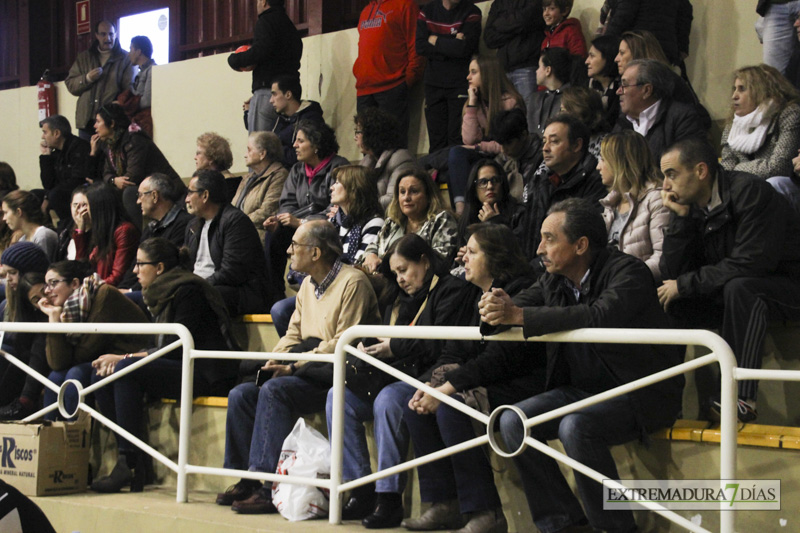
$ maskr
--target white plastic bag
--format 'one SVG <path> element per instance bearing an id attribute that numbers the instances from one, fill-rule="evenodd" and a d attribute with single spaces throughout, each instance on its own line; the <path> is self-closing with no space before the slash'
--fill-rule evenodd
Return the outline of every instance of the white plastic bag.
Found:
<path id="1" fill-rule="evenodd" d="M 304 418 L 300 417 L 289 435 L 285 439 L 277 467 L 277 474 L 317 478 L 330 478 L 330 447 L 326 438 L 317 431 L 306 424 Z M 291 521 L 297 521 L 328 516 L 330 492 L 313 486 L 289 484 L 284 482 L 273 483 L 272 494 L 273 503 L 283 517 Z"/>

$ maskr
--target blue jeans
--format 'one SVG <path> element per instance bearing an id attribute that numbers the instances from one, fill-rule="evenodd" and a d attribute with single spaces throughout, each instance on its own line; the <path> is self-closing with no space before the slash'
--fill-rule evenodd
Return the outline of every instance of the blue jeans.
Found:
<path id="1" fill-rule="evenodd" d="M 270 313 L 274 326 L 280 338 L 281 337 L 285 336 L 292 315 L 296 307 L 296 296 L 285 298 L 278 301 L 271 308 Z"/>
<path id="2" fill-rule="evenodd" d="M 776 190 L 785 197 L 795 211 L 800 212 L 800 188 L 790 177 L 782 176 L 768 178 L 767 181 Z"/>
<path id="3" fill-rule="evenodd" d="M 526 109 L 530 108 L 530 102 L 532 95 L 538 90 L 538 85 L 536 82 L 536 73 L 537 67 L 531 66 L 516 69 L 508 72 L 507 77 L 512 83 L 523 98 L 526 105 Z"/>
<path id="4" fill-rule="evenodd" d="M 92 375 L 96 373 L 92 367 L 90 362 L 82 363 L 65 370 L 52 371 L 48 377 L 49 380 L 59 386 L 67 380 L 72 379 L 76 380 L 82 384 L 84 388 L 90 386 Z M 65 406 L 68 412 L 72 412 L 77 407 L 78 401 L 77 390 L 73 387 L 69 387 L 65 396 Z M 57 395 L 58 394 L 45 387 L 43 404 L 46 407 L 57 402 Z M 54 420 L 62 418 L 58 410 L 54 410 L 43 417 L 48 420 Z"/>
<path id="5" fill-rule="evenodd" d="M 763 62 L 777 69 L 784 74 L 797 40 L 797 35 L 792 25 L 795 17 L 800 14 L 800 0 L 794 0 L 784 4 L 772 4 L 769 8 L 763 22 Z"/>
<path id="6" fill-rule="evenodd" d="M 461 513 L 471 513 L 498 508 L 501 504 L 494 482 L 493 472 L 484 448 L 478 447 L 418 467 L 421 501 L 426 502 L 441 502 L 458 498 Z M 406 406 L 403 413 L 413 443 L 416 457 L 420 457 L 469 440 L 476 436 L 470 417 L 442 403 L 434 415 L 418 415 Z"/>
<path id="7" fill-rule="evenodd" d="M 226 440 L 224 466 L 228 468 L 275 473 L 284 440 L 292 430 L 298 416 L 310 414 L 323 410 L 329 387 L 318 385 L 299 377 L 291 376 L 285 376 L 270 379 L 259 388 L 253 383 L 242 383 L 229 392 L 226 426 Z"/>
<path id="8" fill-rule="evenodd" d="M 345 388 L 343 480 L 348 481 L 360 478 L 370 474 L 370 460 L 363 423 L 374 419 L 374 432 L 378 453 L 378 469 L 383 470 L 397 465 L 404 461 L 408 450 L 408 432 L 402 420 L 403 409 L 414 393 L 414 388 L 402 382 L 396 382 L 382 389 L 373 403 L 364 400 Z M 376 491 L 380 493 L 403 493 L 406 477 L 403 473 L 378 480 L 376 484 Z M 333 388 L 328 395 L 326 410 L 329 436 L 331 431 Z"/>
<path id="9" fill-rule="evenodd" d="M 531 428 L 531 437 L 541 441 L 560 439 L 568 456 L 603 474 L 611 479 L 620 479 L 609 447 L 636 439 L 640 435 L 630 398 L 621 396 Z M 542 533 L 555 532 L 580 523 L 584 518 L 584 512 L 561 472 L 556 461 L 532 449 L 528 449 L 513 459 L 521 475 L 525 493 L 534 522 Z M 603 511 L 602 487 L 599 483 L 576 472 L 575 476 L 578 490 L 591 526 L 607 532 L 627 532 L 637 530 L 631 511 Z M 592 395 L 574 387 L 562 386 L 515 404 L 530 418 L 580 400 Z M 518 449 L 524 434 L 520 419 L 512 411 L 506 411 L 500 418 L 500 430 L 508 449 Z"/>

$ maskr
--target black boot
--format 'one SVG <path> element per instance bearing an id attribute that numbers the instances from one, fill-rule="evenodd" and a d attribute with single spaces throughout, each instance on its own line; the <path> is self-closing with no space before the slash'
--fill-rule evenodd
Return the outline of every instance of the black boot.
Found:
<path id="1" fill-rule="evenodd" d="M 351 491 L 349 500 L 345 504 L 342 510 L 342 520 L 361 520 L 372 512 L 375 506 L 376 496 L 374 484 L 369 484 L 354 489 Z"/>
<path id="2" fill-rule="evenodd" d="M 120 455 L 117 463 L 109 475 L 98 479 L 91 484 L 91 490 L 102 493 L 115 493 L 120 492 L 122 488 L 129 484 L 131 492 L 142 492 L 144 481 L 144 469 L 140 454 L 136 454 L 136 458 L 131 461 L 126 455 Z M 132 468 L 128 465 L 132 462 L 135 466 Z"/>

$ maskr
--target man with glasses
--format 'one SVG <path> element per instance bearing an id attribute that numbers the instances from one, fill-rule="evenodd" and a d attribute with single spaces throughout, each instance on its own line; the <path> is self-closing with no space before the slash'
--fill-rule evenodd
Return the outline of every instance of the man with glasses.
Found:
<path id="1" fill-rule="evenodd" d="M 164 237 L 180 247 L 184 245 L 186 227 L 192 218 L 177 201 L 175 188 L 170 177 L 162 173 L 154 173 L 142 181 L 138 188 L 137 195 L 137 202 L 140 206 L 144 217 L 148 221 L 144 227 L 141 237 L 140 243 L 152 237 Z M 137 277 L 133 272 L 131 266 L 119 288 L 130 288 L 136 291 L 141 290 Z"/>
<path id="2" fill-rule="evenodd" d="M 339 338 L 346 329 L 358 324 L 377 324 L 379 320 L 377 299 L 370 281 L 362 271 L 341 262 L 342 248 L 337 229 L 328 220 L 311 220 L 298 228 L 288 249 L 292 269 L 308 274 L 297 293 L 297 306 L 286 333 L 271 351 L 286 353 L 333 353 Z M 259 361 L 254 380 L 237 385 L 229 394 L 226 433 L 225 468 L 275 473 L 283 443 L 298 417 L 323 410 L 333 379 L 333 367 L 331 363 L 271 360 L 262 365 Z M 239 514 L 261 514 L 278 512 L 272 502 L 271 483 L 263 485 L 257 480 L 243 479 L 224 492 L 217 495 L 216 504 L 230 506 Z M 261 377 L 269 379 L 260 386 Z"/>
<path id="3" fill-rule="evenodd" d="M 613 131 L 632 129 L 645 137 L 655 158 L 659 160 L 665 148 L 681 140 L 691 138 L 706 139 L 707 133 L 703 126 L 704 121 L 697 112 L 696 107 L 685 103 L 674 101 L 672 97 L 675 87 L 675 74 L 665 65 L 655 60 L 646 59 L 630 61 L 622 75 L 620 86 L 617 93 L 620 97 L 621 112 Z"/>
<path id="4" fill-rule="evenodd" d="M 244 213 L 227 202 L 225 178 L 219 171 L 204 169 L 194 173 L 187 190 L 185 200 L 187 211 L 196 217 L 186 227 L 185 244 L 189 251 L 194 273 L 205 279 L 220 292 L 231 316 L 254 313 L 266 313 L 273 302 L 268 301 L 266 270 L 266 262 L 258 234 L 251 220 Z"/>

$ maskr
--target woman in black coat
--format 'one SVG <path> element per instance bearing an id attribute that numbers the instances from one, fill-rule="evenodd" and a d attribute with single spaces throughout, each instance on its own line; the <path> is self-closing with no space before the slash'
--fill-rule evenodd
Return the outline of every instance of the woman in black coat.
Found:
<path id="1" fill-rule="evenodd" d="M 184 324 L 192 335 L 196 350 L 227 350 L 238 349 L 230 333 L 230 320 L 221 297 L 211 285 L 191 272 L 191 267 L 186 265 L 187 254 L 168 240 L 161 238 L 151 238 L 142 243 L 138 250 L 134 270 L 143 289 L 143 299 L 156 322 Z M 181 388 L 182 350 L 175 349 L 109 385 L 95 391 L 96 402 L 102 412 L 132 434 L 141 437 L 142 416 L 145 392 L 151 398 L 179 398 Z M 144 471 L 141 467 L 141 452 L 127 440 L 116 435 L 120 456 L 111 474 L 95 481 L 90 488 L 99 492 L 118 492 L 124 485 L 131 483 L 131 491 L 142 491 Z M 236 377 L 238 363 L 233 360 L 200 359 L 195 365 L 193 392 L 195 396 L 226 396 Z M 92 363 L 95 370 L 94 382 L 123 369 L 174 341 L 174 337 L 161 335 L 155 347 L 138 352 L 123 355 L 107 354 L 101 356 Z"/>

